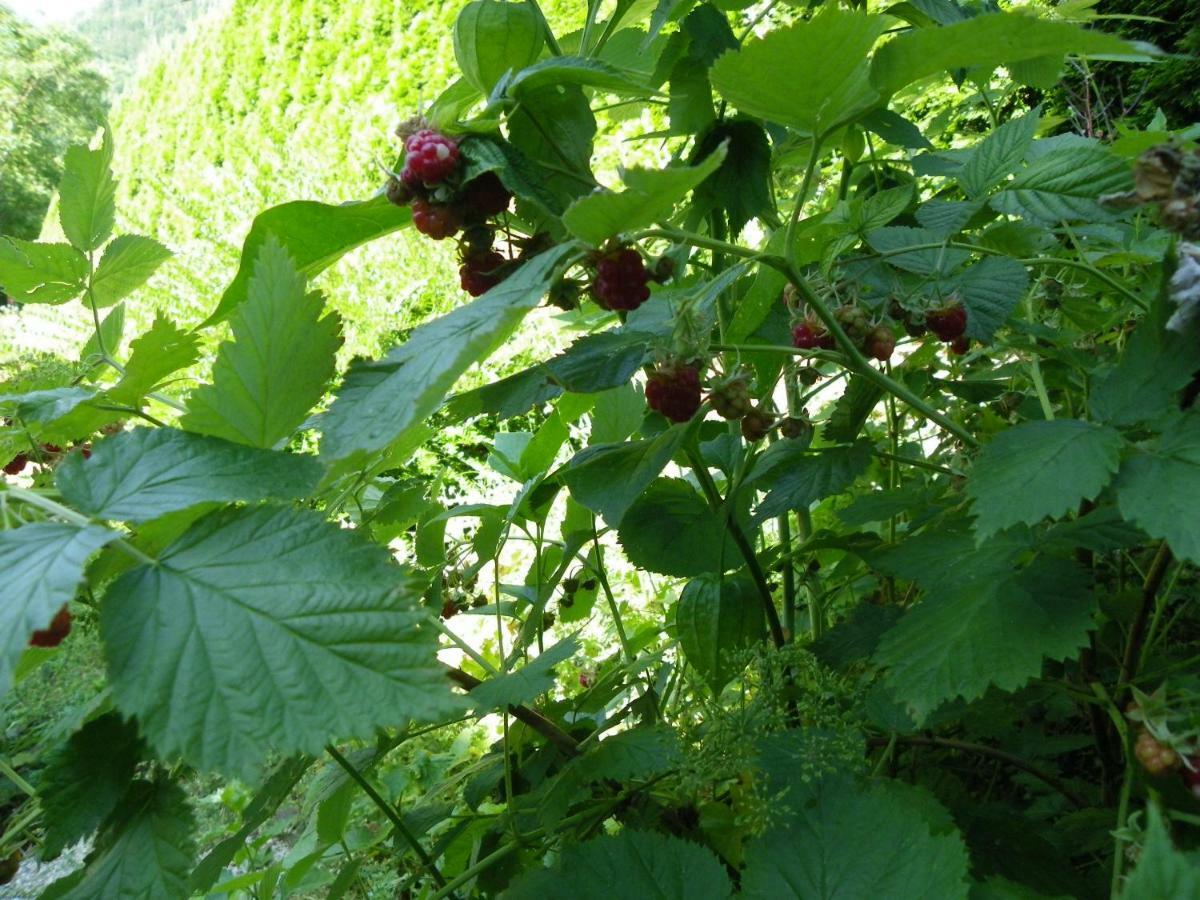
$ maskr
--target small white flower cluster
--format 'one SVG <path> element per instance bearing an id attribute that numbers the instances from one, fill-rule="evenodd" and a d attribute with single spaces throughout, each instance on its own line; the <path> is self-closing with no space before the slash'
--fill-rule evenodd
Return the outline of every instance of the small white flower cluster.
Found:
<path id="1" fill-rule="evenodd" d="M 1184 243 L 1179 246 L 1179 261 L 1170 283 L 1170 296 L 1176 308 L 1166 327 L 1170 330 L 1183 332 L 1200 317 L 1200 244 Z"/>

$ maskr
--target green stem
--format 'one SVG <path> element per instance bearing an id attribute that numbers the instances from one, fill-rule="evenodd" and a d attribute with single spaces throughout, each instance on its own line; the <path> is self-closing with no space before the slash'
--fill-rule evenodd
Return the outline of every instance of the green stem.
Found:
<path id="1" fill-rule="evenodd" d="M 40 509 L 79 527 L 86 527 L 98 524 L 91 519 L 41 495 L 31 490 L 10 486 L 3 489 L 5 493 L 22 502 Z M 117 538 L 111 543 L 142 564 L 154 566 L 158 561 L 144 553 L 122 538 Z"/>
<path id="2" fill-rule="evenodd" d="M 534 12 L 541 26 L 549 49 L 552 55 L 557 56 L 562 56 L 563 52 L 556 38 L 540 5 L 537 0 L 527 0 Z"/>
<path id="3" fill-rule="evenodd" d="M 603 554 L 597 529 L 595 515 L 592 519 L 593 546 L 596 556 L 596 563 L 594 570 L 603 592 L 613 620 L 623 654 L 628 662 L 633 662 L 635 658 L 627 637 L 617 603 L 609 582 L 603 562 Z"/>
<path id="4" fill-rule="evenodd" d="M 390 821 L 396 830 L 411 847 L 420 860 L 422 865 L 440 888 L 446 888 L 447 883 L 434 861 L 391 804 L 379 794 L 364 776 L 332 745 L 327 745 L 326 750 L 334 760 L 347 774 L 368 796 Z"/>
<path id="5" fill-rule="evenodd" d="M 1042 374 L 1038 359 L 1034 357 L 1029 364 L 1031 380 L 1040 403 L 1045 420 L 1054 421 L 1055 415 Z"/>
<path id="6" fill-rule="evenodd" d="M 789 219 L 785 235 L 784 250 L 785 256 L 790 259 L 796 229 L 819 161 L 823 139 L 823 135 L 812 135 L 812 146 L 799 192 Z"/>
<path id="7" fill-rule="evenodd" d="M 769 586 L 752 546 L 732 516 L 725 516 L 726 527 L 744 559 L 759 592 L 773 642 L 778 649 L 786 644 L 780 620 L 772 598 Z M 721 510 L 722 500 L 709 472 L 697 450 L 689 446 L 686 451 L 691 466 L 714 512 L 720 514 Z"/>

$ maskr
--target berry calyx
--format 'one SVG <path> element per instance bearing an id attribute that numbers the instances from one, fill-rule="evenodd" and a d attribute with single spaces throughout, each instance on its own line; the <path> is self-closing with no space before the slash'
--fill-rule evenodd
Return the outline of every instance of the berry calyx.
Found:
<path id="1" fill-rule="evenodd" d="M 429 183 L 441 182 L 454 172 L 457 167 L 459 159 L 458 145 L 454 140 L 431 129 L 424 129 L 417 132 L 407 139 L 405 146 L 406 152 L 404 168 L 423 181 Z"/>
<path id="2" fill-rule="evenodd" d="M 867 335 L 864 347 L 868 355 L 878 360 L 883 361 L 889 360 L 895 350 L 896 339 L 892 329 L 885 325 L 876 325 Z"/>
<path id="3" fill-rule="evenodd" d="M 36 630 L 32 633 L 29 642 L 30 646 L 45 648 L 57 647 L 70 634 L 72 619 L 68 608 L 65 604 L 56 614 L 46 629 Z"/>
<path id="4" fill-rule="evenodd" d="M 395 177 L 389 177 L 385 190 L 386 195 L 389 201 L 395 205 L 403 207 L 408 205 L 415 198 L 415 193 L 411 185 L 406 183 L 399 178 Z"/>
<path id="5" fill-rule="evenodd" d="M 651 278 L 641 255 L 635 248 L 625 247 L 600 258 L 597 262 L 597 274 L 592 286 L 592 293 L 598 304 L 606 309 L 629 311 L 636 309 L 650 297 L 648 283 Z"/>
<path id="6" fill-rule="evenodd" d="M 472 252 L 466 255 L 459 270 L 461 285 L 464 291 L 476 297 L 485 293 L 503 280 L 501 269 L 507 260 L 496 250 L 487 250 L 482 252 Z"/>
<path id="7" fill-rule="evenodd" d="M 454 236 L 462 227 L 461 217 L 452 206 L 440 204 L 433 204 L 421 199 L 414 199 L 411 204 L 414 227 L 423 234 L 435 240 L 441 240 Z"/>
<path id="8" fill-rule="evenodd" d="M 3 467 L 4 473 L 10 475 L 18 475 L 25 469 L 29 462 L 29 458 L 27 454 L 19 453 Z"/>
<path id="9" fill-rule="evenodd" d="M 647 382 L 645 393 L 649 407 L 673 422 L 685 422 L 690 420 L 697 412 L 701 404 L 701 393 L 699 373 L 695 366 L 684 364 L 659 367 L 650 377 Z"/>
<path id="10" fill-rule="evenodd" d="M 752 442 L 756 442 L 765 438 L 774 424 L 776 416 L 763 408 L 759 407 L 750 410 L 741 420 L 741 432 L 745 440 Z"/>
<path id="11" fill-rule="evenodd" d="M 748 383 L 745 378 L 739 376 L 727 380 L 714 386 L 710 394 L 709 398 L 714 410 L 722 417 L 728 420 L 742 419 L 752 408 L 752 400 Z"/>
<path id="12" fill-rule="evenodd" d="M 1143 729 L 1138 736 L 1134 748 L 1134 754 L 1139 761 L 1149 774 L 1156 776 L 1162 775 L 1176 768 L 1181 763 L 1178 755 L 1172 748 L 1161 743 L 1151 734 Z"/>
<path id="13" fill-rule="evenodd" d="M 967 322 L 967 310 L 960 304 L 955 304 L 927 312 L 926 325 L 942 342 L 951 342 L 965 333 Z"/>
<path id="14" fill-rule="evenodd" d="M 500 215 L 508 210 L 512 195 L 494 172 L 486 172 L 464 186 L 460 199 L 461 206 L 469 218 L 486 219 Z"/>

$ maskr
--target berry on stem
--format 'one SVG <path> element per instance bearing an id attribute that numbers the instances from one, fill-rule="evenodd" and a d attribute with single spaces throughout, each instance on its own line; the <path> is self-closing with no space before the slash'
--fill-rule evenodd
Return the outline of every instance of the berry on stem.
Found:
<path id="1" fill-rule="evenodd" d="M 10 475 L 18 475 L 24 470 L 29 461 L 28 455 L 24 453 L 19 453 L 3 467 L 4 473 Z"/>
<path id="2" fill-rule="evenodd" d="M 883 361 L 889 360 L 895 350 L 896 338 L 891 328 L 883 324 L 875 326 L 867 335 L 865 342 L 865 351 L 872 357 L 878 360 Z"/>
<path id="3" fill-rule="evenodd" d="M 963 356 L 970 350 L 970 339 L 963 334 L 953 340 L 950 345 L 950 352 L 957 356 Z"/>
<path id="4" fill-rule="evenodd" d="M 641 254 L 635 248 L 625 247 L 601 257 L 597 262 L 597 274 L 592 286 L 592 293 L 598 304 L 606 309 L 630 311 L 636 309 L 650 297 L 648 283 L 650 277 Z"/>
<path id="5" fill-rule="evenodd" d="M 660 367 L 651 375 L 647 382 L 645 393 L 649 407 L 674 422 L 685 422 L 690 420 L 698 410 L 701 404 L 701 389 L 698 369 L 694 366 L 685 364 L 674 364 Z"/>
<path id="6" fill-rule="evenodd" d="M 421 199 L 414 199 L 411 204 L 414 227 L 420 232 L 435 240 L 441 240 L 454 236 L 462 227 L 461 217 L 452 206 L 441 204 L 433 204 Z"/>
<path id="7" fill-rule="evenodd" d="M 454 172 L 457 167 L 459 159 L 458 145 L 454 140 L 431 129 L 422 129 L 407 139 L 405 146 L 406 152 L 404 168 L 423 181 L 429 183 L 441 182 Z"/>
<path id="8" fill-rule="evenodd" d="M 741 420 L 741 432 L 745 440 L 752 442 L 760 441 L 766 437 L 775 421 L 775 415 L 760 406 L 749 411 Z"/>
<path id="9" fill-rule="evenodd" d="M 461 205 L 468 218 L 485 219 L 494 217 L 506 212 L 512 199 L 512 195 L 494 172 L 486 172 L 464 186 L 460 199 Z"/>
<path id="10" fill-rule="evenodd" d="M 728 420 L 742 419 L 752 408 L 752 401 L 748 382 L 744 377 L 736 376 L 713 387 L 709 398 L 714 410 L 722 417 Z"/>
<path id="11" fill-rule="evenodd" d="M 34 631 L 30 638 L 29 644 L 34 647 L 49 648 L 57 647 L 70 634 L 72 619 L 68 608 L 65 604 L 56 614 L 47 628 Z"/>
<path id="12" fill-rule="evenodd" d="M 482 252 L 472 252 L 466 255 L 460 268 L 460 283 L 464 291 L 476 297 L 485 293 L 503 280 L 501 270 L 507 260 L 496 250 L 487 250 Z"/>
<path id="13" fill-rule="evenodd" d="M 1179 756 L 1172 748 L 1161 743 L 1149 732 L 1143 729 L 1138 735 L 1134 748 L 1134 754 L 1139 761 L 1149 774 L 1156 776 L 1162 775 L 1176 768 L 1180 763 Z"/>
<path id="14" fill-rule="evenodd" d="M 942 342 L 951 342 L 965 333 L 967 322 L 967 310 L 960 304 L 957 303 L 927 312 L 926 323 L 929 329 L 934 332 Z"/>

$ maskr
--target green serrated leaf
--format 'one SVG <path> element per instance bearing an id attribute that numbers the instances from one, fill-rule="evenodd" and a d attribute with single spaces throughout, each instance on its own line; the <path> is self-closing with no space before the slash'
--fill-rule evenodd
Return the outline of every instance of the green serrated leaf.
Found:
<path id="1" fill-rule="evenodd" d="M 115 185 L 111 169 L 113 151 L 110 133 L 106 127 L 103 132 L 101 146 L 91 150 L 86 144 L 74 145 L 67 150 L 63 164 L 63 174 L 59 187 L 59 216 L 63 232 L 74 247 L 83 252 L 97 250 L 111 235 L 115 219 Z"/>
<path id="2" fill-rule="evenodd" d="M 859 786 L 845 775 L 832 775 L 813 785 L 797 784 L 785 799 L 786 809 L 779 821 L 747 845 L 742 887 L 744 897 L 771 900 L 784 897 L 823 898 L 886 898 L 890 900 L 965 899 L 968 893 L 968 855 L 957 829 L 932 830 L 925 811 L 931 806 L 941 809 L 932 798 L 917 803 L 880 785 Z"/>
<path id="3" fill-rule="evenodd" d="M 92 297 L 97 306 L 105 307 L 123 300 L 148 281 L 162 263 L 172 256 L 171 251 L 155 240 L 137 235 L 122 235 L 108 244 L 92 278 Z"/>
<path id="4" fill-rule="evenodd" d="M 83 291 L 89 270 L 88 261 L 78 250 L 67 244 L 26 242 L 15 238 L 0 238 L 0 286 L 13 300 L 23 303 L 61 304 L 78 296 Z"/>
<path id="5" fill-rule="evenodd" d="M 1154 805 L 1149 811 L 1145 838 L 1136 868 L 1126 881 L 1120 895 L 1123 900 L 1161 900 L 1165 898 L 1194 897 L 1200 895 L 1200 870 L 1197 866 L 1195 858 L 1175 848 L 1172 842 L 1170 832 L 1161 810 Z"/>
<path id="6" fill-rule="evenodd" d="M 1102 370 L 1094 380 L 1089 398 L 1089 406 L 1092 416 L 1116 426 L 1128 426 L 1157 419 L 1176 405 L 1178 393 L 1200 368 L 1200 348 L 1193 336 L 1171 332 L 1158 332 L 1151 322 L 1145 322 L 1135 332 L 1118 363 Z"/>
<path id="7" fill-rule="evenodd" d="M 905 703 L 918 725 L 940 705 L 959 696 L 969 702 L 982 696 L 991 685 L 1012 692 L 1040 673 L 1044 659 L 1061 660 L 1071 657 L 1087 642 L 1095 601 L 1086 572 L 1072 563 L 1048 558 L 1015 573 L 1010 567 L 1003 575 L 986 562 L 977 569 L 972 553 L 940 560 L 941 565 L 951 572 L 885 635 L 874 655 L 875 663 L 888 667 L 884 684 L 897 699 Z"/>
<path id="8" fill-rule="evenodd" d="M 378 726 L 449 715 L 461 708 L 436 660 L 437 633 L 424 626 L 418 587 L 409 585 L 386 550 L 305 510 L 260 507 L 222 510 L 200 520 L 161 554 L 155 566 L 144 566 L 123 575 L 108 589 L 99 620 L 114 698 L 124 714 L 137 716 L 144 735 L 162 755 L 180 756 L 201 770 L 251 776 L 272 752 L 318 752 L 333 737 L 369 737 Z"/>
<path id="9" fill-rule="evenodd" d="M 686 481 L 662 478 L 654 482 L 629 507 L 618 528 L 618 539 L 630 564 L 660 574 L 684 577 L 731 570 L 744 562 L 723 523 L 703 499 Z"/>
<path id="10" fill-rule="evenodd" d="M 319 293 L 307 293 L 304 279 L 285 250 L 269 237 L 263 244 L 253 270 L 245 300 L 234 313 L 231 325 L 232 339 L 219 346 L 212 384 L 199 387 L 191 396 L 181 423 L 185 429 L 256 447 L 272 448 L 291 436 L 322 397 L 335 370 L 336 352 L 341 344 L 341 319 L 335 314 L 324 315 L 324 301 Z"/>
<path id="11" fill-rule="evenodd" d="M 612 527 L 618 526 L 635 500 L 658 476 L 680 447 L 687 430 L 682 426 L 674 426 L 653 439 L 612 444 L 590 446 L 579 453 L 561 470 L 561 477 L 577 502 L 599 514 Z"/>
<path id="12" fill-rule="evenodd" d="M 476 300 L 414 330 L 406 343 L 397 347 L 381 360 L 352 365 L 329 412 L 319 420 L 323 437 L 321 452 L 325 458 L 340 460 L 356 454 L 381 450 L 399 441 L 436 409 L 456 380 L 471 365 L 486 358 L 511 334 L 529 309 L 535 307 L 547 291 L 563 261 L 578 248 L 568 242 L 527 261 L 511 277 Z"/>
<path id="13" fill-rule="evenodd" d="M 49 757 L 38 785 L 38 796 L 44 815 L 46 830 L 42 851 L 43 858 L 54 858 L 66 847 L 89 836 L 114 811 L 132 783 L 142 748 L 135 723 L 124 720 L 117 713 L 108 713 L 87 723 Z"/>
<path id="14" fill-rule="evenodd" d="M 763 38 L 750 40 L 739 51 L 725 53 L 710 70 L 713 86 L 730 103 L 744 113 L 792 127 L 806 134 L 821 134 L 871 108 L 880 96 L 869 80 L 868 54 L 886 26 L 886 19 L 858 11 L 845 11 L 833 6 L 824 6 L 812 19 L 773 31 Z"/>
<path id="15" fill-rule="evenodd" d="M 475 710 L 480 712 L 505 709 L 509 706 L 526 703 L 545 693 L 554 686 L 554 667 L 574 655 L 580 648 L 579 640 L 573 637 L 560 641 L 520 668 L 488 679 L 468 693 L 468 701 Z"/>
<path id="16" fill-rule="evenodd" d="M 139 405 L 143 399 L 169 376 L 196 363 L 200 356 L 200 337 L 196 334 L 182 329 L 160 314 L 155 319 L 149 330 L 131 342 L 130 353 L 124 372 L 116 384 L 104 393 L 108 399 L 120 404 Z"/>
<path id="17" fill-rule="evenodd" d="M 522 876 L 504 895 L 511 900 L 543 900 L 547 897 L 570 897 L 574 900 L 726 900 L 732 896 L 732 887 L 723 865 L 711 851 L 693 843 L 654 832 L 627 830 L 614 837 L 604 837 L 566 846 L 553 868 L 536 869 Z"/>
<path id="18" fill-rule="evenodd" d="M 204 502 L 222 502 L 300 499 L 310 494 L 318 485 L 324 469 L 316 458 L 254 448 L 167 428 L 141 429 L 124 432 L 94 444 L 90 459 L 74 453 L 59 465 L 54 478 L 64 498 L 79 510 L 101 519 L 141 523 Z"/>
<path id="19" fill-rule="evenodd" d="M 867 469 L 871 458 L 871 448 L 869 442 L 861 441 L 848 447 L 832 447 L 813 453 L 797 454 L 790 465 L 777 466 L 763 479 L 769 492 L 754 511 L 755 521 L 762 521 L 794 509 L 808 509 L 813 503 L 845 490 Z"/>
<path id="20" fill-rule="evenodd" d="M 1152 537 L 1168 541 L 1175 556 L 1200 564 L 1200 521 L 1196 514 L 1200 500 L 1200 412 L 1192 411 L 1176 417 L 1163 431 L 1156 445 L 1136 453 L 1122 464 L 1117 484 L 1118 505 L 1124 518 L 1136 524 Z"/>
<path id="21" fill-rule="evenodd" d="M 1108 221 L 1111 216 L 1098 201 L 1102 195 L 1121 192 L 1129 188 L 1131 181 L 1128 163 L 1107 149 L 1097 146 L 1067 146 L 1043 155 L 1019 174 L 991 199 L 990 203 L 997 211 L 1050 225 L 1066 220 Z"/>
<path id="22" fill-rule="evenodd" d="M 999 184 L 1008 176 L 1016 172 L 1031 146 L 1040 121 L 1040 107 L 1003 124 L 990 133 L 973 150 L 958 174 L 958 181 L 968 196 L 974 198 L 982 196 L 991 188 Z"/>
<path id="23" fill-rule="evenodd" d="M 272 236 L 289 255 L 302 276 L 311 278 L 357 247 L 411 224 L 411 209 L 392 204 L 384 195 L 366 201 L 332 205 L 309 201 L 295 201 L 270 208 L 256 216 L 243 246 L 238 272 L 214 311 L 202 325 L 206 327 L 225 320 L 247 297 L 253 270 L 263 247 Z"/>
<path id="24" fill-rule="evenodd" d="M 1053 421 L 1027 422 L 1003 431 L 986 445 L 972 468 L 966 491 L 972 499 L 979 541 L 1018 524 L 1033 525 L 1048 517 L 1058 517 L 1076 509 L 1080 501 L 1094 499 L 1109 482 L 1117 470 L 1124 441 L 1114 429 L 1075 419 L 1061 419 Z"/>
<path id="25" fill-rule="evenodd" d="M 174 781 L 136 781 L 100 831 L 94 849 L 87 859 L 82 879 L 64 896 L 66 900 L 95 900 L 99 898 L 161 898 L 171 900 L 189 897 L 188 879 L 196 850 L 192 833 L 194 821 L 183 790 Z"/>
<path id="26" fill-rule="evenodd" d="M 693 666 L 716 694 L 743 669 L 746 660 L 737 658 L 737 654 L 761 640 L 765 633 L 764 617 L 760 599 L 754 584 L 745 579 L 724 579 L 712 574 L 692 578 L 681 593 L 675 612 L 675 623 L 681 648 L 689 664 Z"/>
<path id="27" fill-rule="evenodd" d="M 968 313 L 966 335 L 983 343 L 990 343 L 996 331 L 1006 323 L 1028 287 L 1030 278 L 1024 266 L 1016 260 L 1005 257 L 989 257 L 965 270 L 957 279 L 957 286 Z"/>
<path id="28" fill-rule="evenodd" d="M 646 94 L 646 86 L 630 73 L 626 73 L 598 59 L 564 55 L 547 58 L 527 67 L 516 74 L 508 84 L 507 91 L 510 97 L 520 100 L 529 93 L 547 86 L 560 85 L 574 85 L 597 88 L 621 94 Z"/>
<path id="29" fill-rule="evenodd" d="M 824 438 L 829 441 L 847 443 L 857 439 L 868 417 L 883 396 L 883 390 L 875 383 L 860 375 L 852 375 L 848 383 L 845 392 L 836 402 L 822 433 Z"/>
<path id="30" fill-rule="evenodd" d="M 94 552 L 120 535 L 95 525 L 84 527 L 52 522 L 36 522 L 0 532 L 0 633 L 0 697 L 10 688 L 13 671 L 35 630 L 47 628 L 56 613 L 74 597 L 88 559 Z"/>
<path id="31" fill-rule="evenodd" d="M 477 0 L 463 7 L 457 18 L 454 31 L 454 52 L 459 68 L 467 82 L 487 96 L 500 78 L 510 70 L 519 71 L 537 60 L 544 42 L 544 32 L 537 14 L 532 6 L 526 3 L 504 2 L 481 2 Z"/>
<path id="32" fill-rule="evenodd" d="M 563 223 L 573 235 L 595 246 L 618 234 L 650 226 L 669 217 L 677 203 L 690 191 L 714 173 L 724 161 L 727 152 L 723 145 L 697 165 L 689 167 L 670 167 L 662 169 L 630 169 L 624 173 L 625 191 L 592 193 L 573 202 L 563 215 Z"/>

